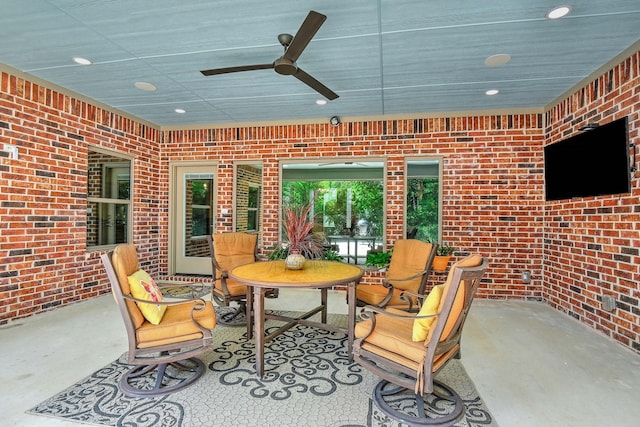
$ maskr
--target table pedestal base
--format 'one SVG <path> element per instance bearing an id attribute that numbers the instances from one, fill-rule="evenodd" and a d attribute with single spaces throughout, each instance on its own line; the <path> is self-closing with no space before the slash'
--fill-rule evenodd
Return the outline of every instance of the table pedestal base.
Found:
<path id="1" fill-rule="evenodd" d="M 285 332 L 294 326 L 299 324 L 318 328 L 338 333 L 343 333 L 348 335 L 348 346 L 349 362 L 353 362 L 352 349 L 354 336 L 355 318 L 355 284 L 348 286 L 348 302 L 349 308 L 348 321 L 348 325 L 347 329 L 334 325 L 327 324 L 327 296 L 328 292 L 327 288 L 321 288 L 321 304 L 297 317 L 292 317 L 274 314 L 266 314 L 264 308 L 264 298 L 265 288 L 255 287 L 253 289 L 254 318 L 255 341 L 256 355 L 256 372 L 259 377 L 264 376 L 264 344 Z M 288 322 L 276 330 L 267 335 L 264 334 L 266 318 L 279 321 Z M 321 313 L 321 322 L 313 321 L 308 319 L 318 313 Z"/>

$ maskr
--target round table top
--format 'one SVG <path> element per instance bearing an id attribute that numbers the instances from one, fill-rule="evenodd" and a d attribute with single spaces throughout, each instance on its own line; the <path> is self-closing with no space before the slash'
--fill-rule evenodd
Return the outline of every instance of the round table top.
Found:
<path id="1" fill-rule="evenodd" d="M 334 286 L 359 281 L 363 274 L 363 270 L 355 265 L 333 261 L 315 260 L 307 260 L 302 270 L 291 270 L 286 268 L 284 260 L 258 262 L 237 267 L 228 274 L 232 279 L 250 286 L 265 287 L 308 287 L 313 288 Z"/>

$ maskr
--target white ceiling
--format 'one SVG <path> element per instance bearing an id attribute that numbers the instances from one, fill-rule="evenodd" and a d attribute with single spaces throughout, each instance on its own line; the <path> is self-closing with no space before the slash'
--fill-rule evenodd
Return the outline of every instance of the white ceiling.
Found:
<path id="1" fill-rule="evenodd" d="M 640 0 L 282 0 L 274 3 L 262 0 L 0 0 L 0 62 L 160 126 L 177 126 L 295 120 L 325 120 L 334 115 L 349 118 L 368 116 L 465 112 L 477 110 L 518 110 L 541 109 L 640 40 Z M 298 66 L 337 93 L 340 97 L 324 106 L 314 104 L 320 96 L 293 76 L 280 75 L 269 69 L 204 77 L 199 70 L 272 62 L 284 52 L 276 37 L 281 33 L 296 33 L 310 9 L 326 15 L 327 19 L 298 60 Z M 569 16 L 558 20 L 545 19 L 546 12 L 563 3 L 573 7 Z M 501 67 L 487 67 L 484 59 L 495 54 L 510 54 L 511 60 Z M 152 83 L 158 90 L 151 92 L 143 91 L 133 86 L 137 82 Z M 94 64 L 80 67 L 71 60 L 77 56 L 89 58 Z M 501 93 L 488 97 L 484 91 L 495 88 Z M 183 108 L 187 113 L 177 115 L 175 108 Z"/>

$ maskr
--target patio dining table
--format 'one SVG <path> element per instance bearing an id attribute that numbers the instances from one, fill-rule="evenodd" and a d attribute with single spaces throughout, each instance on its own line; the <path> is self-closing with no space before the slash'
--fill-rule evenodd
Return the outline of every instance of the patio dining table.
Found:
<path id="1" fill-rule="evenodd" d="M 348 337 L 348 348 L 349 360 L 352 361 L 352 348 L 354 337 L 356 300 L 355 295 L 355 287 L 363 275 L 363 270 L 359 267 L 351 264 L 321 260 L 307 260 L 303 268 L 299 270 L 291 270 L 286 268 L 284 260 L 277 260 L 248 264 L 234 268 L 229 274 L 231 278 L 252 288 L 247 294 L 248 304 L 253 304 L 254 329 L 256 360 L 256 373 L 261 378 L 264 373 L 264 344 L 297 324 L 302 324 L 337 332 L 344 332 Z M 291 317 L 271 314 L 265 315 L 264 300 L 266 291 L 272 288 L 309 288 L 321 290 L 321 301 L 319 306 L 297 317 Z M 348 322 L 347 329 L 327 323 L 327 293 L 328 289 L 335 286 L 347 286 Z M 264 335 L 265 321 L 267 317 L 272 319 L 288 322 L 270 334 Z M 317 313 L 321 313 L 321 322 L 307 320 Z"/>

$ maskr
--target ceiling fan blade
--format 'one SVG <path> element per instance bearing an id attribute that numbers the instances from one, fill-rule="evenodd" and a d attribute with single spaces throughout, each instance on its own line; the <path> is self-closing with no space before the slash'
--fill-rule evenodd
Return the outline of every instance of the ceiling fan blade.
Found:
<path id="1" fill-rule="evenodd" d="M 283 56 L 285 58 L 295 62 L 298 58 L 327 18 L 326 16 L 314 11 L 310 11 L 294 37 L 291 43 L 287 48 Z"/>
<path id="2" fill-rule="evenodd" d="M 266 69 L 270 69 L 274 68 L 273 62 L 269 64 L 261 64 L 242 66 L 231 67 L 212 69 L 206 70 L 202 70 L 201 73 L 206 76 L 222 74 L 238 72 L 244 71 L 248 71 Z"/>
<path id="3" fill-rule="evenodd" d="M 328 99 L 331 100 L 337 99 L 339 96 L 323 84 L 302 70 L 303 69 L 298 68 L 296 73 L 292 75 L 319 93 Z"/>

